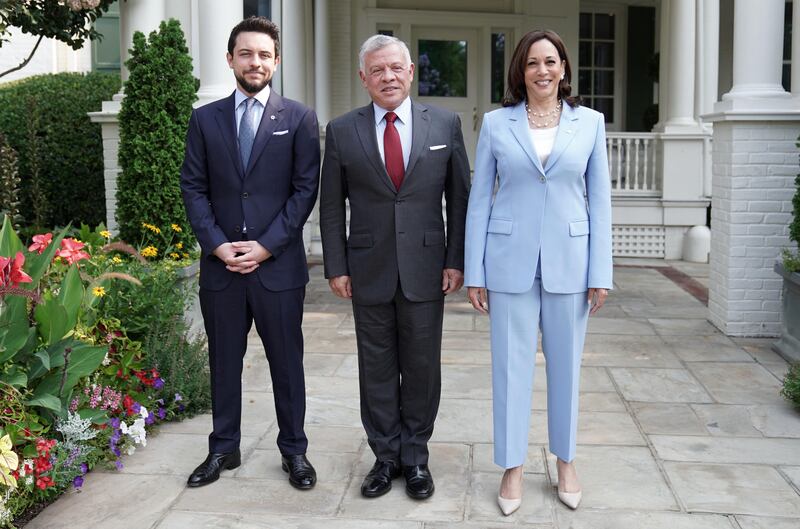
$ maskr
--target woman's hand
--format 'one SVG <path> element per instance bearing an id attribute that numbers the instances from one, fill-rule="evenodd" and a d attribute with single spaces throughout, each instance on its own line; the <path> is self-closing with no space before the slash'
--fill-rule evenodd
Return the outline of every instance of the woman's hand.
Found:
<path id="1" fill-rule="evenodd" d="M 485 314 L 488 314 L 488 300 L 486 288 L 480 287 L 468 287 L 468 297 L 473 307 L 478 311 Z"/>
<path id="2" fill-rule="evenodd" d="M 603 288 L 589 288 L 588 293 L 588 297 L 587 302 L 591 304 L 590 315 L 594 314 L 603 306 L 608 295 L 608 290 Z"/>

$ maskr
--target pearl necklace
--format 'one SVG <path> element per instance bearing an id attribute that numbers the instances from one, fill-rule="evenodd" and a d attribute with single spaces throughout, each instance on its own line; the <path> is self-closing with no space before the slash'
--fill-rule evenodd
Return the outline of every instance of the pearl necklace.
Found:
<path id="1" fill-rule="evenodd" d="M 526 101 L 525 107 L 529 124 L 534 128 L 548 128 L 555 123 L 556 123 L 560 116 L 560 113 L 562 106 L 560 99 L 554 110 L 544 113 L 538 113 L 532 110 Z M 537 122 L 534 117 L 545 118 L 543 122 Z"/>

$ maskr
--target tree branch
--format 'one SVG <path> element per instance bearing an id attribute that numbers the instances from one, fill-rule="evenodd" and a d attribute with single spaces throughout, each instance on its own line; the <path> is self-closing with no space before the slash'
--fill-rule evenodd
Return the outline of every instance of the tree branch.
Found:
<path id="1" fill-rule="evenodd" d="M 17 66 L 2 72 L 0 72 L 0 78 L 6 75 L 21 69 L 27 65 L 31 60 L 39 46 L 44 37 L 43 35 L 40 35 L 35 45 L 30 53 L 26 59 L 25 59 Z"/>

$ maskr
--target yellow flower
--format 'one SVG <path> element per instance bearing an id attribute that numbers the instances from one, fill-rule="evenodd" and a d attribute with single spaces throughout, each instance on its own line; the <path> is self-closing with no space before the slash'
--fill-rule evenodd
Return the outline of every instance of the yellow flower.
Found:
<path id="1" fill-rule="evenodd" d="M 106 295 L 106 291 L 104 287 L 100 286 L 93 288 L 92 292 L 95 297 L 102 297 Z"/>
<path id="2" fill-rule="evenodd" d="M 156 247 L 152 246 L 148 246 L 141 250 L 141 255 L 145 257 L 156 257 L 158 254 L 158 250 Z"/>
<path id="3" fill-rule="evenodd" d="M 182 228 L 177 224 L 173 223 L 171 226 L 172 230 L 179 233 L 182 232 Z"/>
<path id="4" fill-rule="evenodd" d="M 147 229 L 154 233 L 159 234 L 161 233 L 161 229 L 156 226 L 152 224 L 146 223 L 142 223 L 142 226 Z"/>
<path id="5" fill-rule="evenodd" d="M 119 264 L 123 262 L 122 258 L 118 256 L 114 256 L 112 259 L 112 260 L 115 264 Z"/>
<path id="6" fill-rule="evenodd" d="M 19 463 L 18 455 L 13 451 L 13 446 L 9 435 L 5 435 L 0 440 L 0 483 L 10 488 L 16 488 L 17 485 L 16 480 L 11 474 L 12 471 L 17 470 Z"/>
<path id="7" fill-rule="evenodd" d="M 171 258 L 176 260 L 180 258 L 180 255 L 178 253 L 174 252 L 173 252 L 169 254 Z"/>
<path id="8" fill-rule="evenodd" d="M 100 235 L 105 238 L 108 239 L 111 237 L 111 233 L 107 230 L 103 230 L 99 232 Z"/>
<path id="9" fill-rule="evenodd" d="M 179 250 L 183 249 L 183 243 L 179 242 L 177 244 L 176 242 L 175 248 Z"/>
<path id="10" fill-rule="evenodd" d="M 182 255 L 183 257 L 188 259 L 190 257 L 188 253 L 183 253 Z"/>

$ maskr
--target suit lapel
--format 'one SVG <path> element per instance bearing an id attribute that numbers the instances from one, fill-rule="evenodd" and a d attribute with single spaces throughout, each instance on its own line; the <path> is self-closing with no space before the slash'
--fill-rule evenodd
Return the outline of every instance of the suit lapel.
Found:
<path id="1" fill-rule="evenodd" d="M 271 89 L 269 98 L 263 112 L 261 120 L 256 135 L 245 175 L 249 174 L 263 151 L 266 145 L 283 120 L 284 117 L 282 113 L 284 106 L 282 97 Z"/>
<path id="2" fill-rule="evenodd" d="M 511 109 L 511 114 L 509 118 L 511 131 L 516 138 L 520 145 L 536 168 L 542 174 L 544 174 L 544 170 L 541 164 L 540 158 L 533 148 L 529 130 L 528 118 L 525 109 L 524 103 L 520 103 Z"/>
<path id="3" fill-rule="evenodd" d="M 238 147 L 238 140 L 236 132 L 235 115 L 235 98 L 233 93 L 229 97 L 221 101 L 217 108 L 218 111 L 215 117 L 220 130 L 239 177 L 242 178 L 244 173 Z"/>
<path id="4" fill-rule="evenodd" d="M 383 182 L 394 193 L 398 193 L 388 174 L 381 158 L 376 136 L 374 110 L 372 103 L 365 107 L 361 108 L 358 112 L 355 125 L 357 133 L 366 156 Z"/>
<path id="5" fill-rule="evenodd" d="M 430 130 L 431 123 L 425 106 L 412 102 L 412 142 L 408 165 L 405 171 L 404 184 L 406 179 L 410 176 L 418 160 L 425 148 Z"/>
<path id="6" fill-rule="evenodd" d="M 569 104 L 563 103 L 562 113 L 560 118 L 558 131 L 554 143 L 553 148 L 546 164 L 545 170 L 550 170 L 567 148 L 575 136 L 577 131 L 577 127 L 578 113 Z"/>

